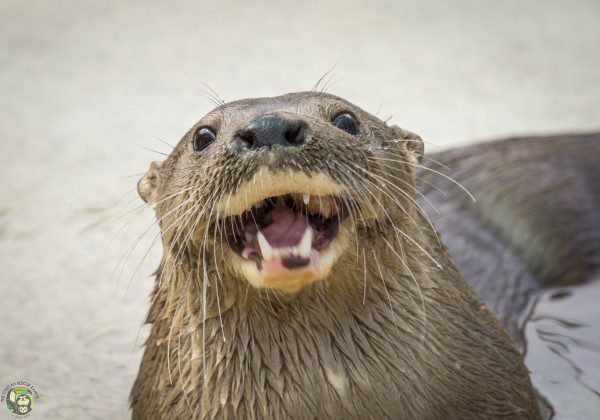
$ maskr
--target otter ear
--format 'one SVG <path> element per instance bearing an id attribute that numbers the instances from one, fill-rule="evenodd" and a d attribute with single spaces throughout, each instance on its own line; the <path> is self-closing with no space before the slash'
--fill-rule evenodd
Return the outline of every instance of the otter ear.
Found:
<path id="1" fill-rule="evenodd" d="M 416 134 L 395 125 L 390 127 L 394 139 L 397 139 L 401 140 L 401 143 L 404 148 L 413 154 L 417 161 L 420 162 L 423 156 L 424 152 L 424 145 L 422 139 Z"/>
<path id="2" fill-rule="evenodd" d="M 162 162 L 155 161 L 150 164 L 150 167 L 146 174 L 138 181 L 137 188 L 139 194 L 142 199 L 143 200 L 154 208 L 157 202 L 158 192 L 158 180 L 159 172 L 162 166 Z"/>

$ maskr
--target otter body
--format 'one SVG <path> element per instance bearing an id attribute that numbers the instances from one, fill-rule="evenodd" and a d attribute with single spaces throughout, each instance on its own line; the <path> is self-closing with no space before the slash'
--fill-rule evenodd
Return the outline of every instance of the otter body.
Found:
<path id="1" fill-rule="evenodd" d="M 442 199 L 435 190 L 415 189 L 416 177 L 427 184 L 438 182 L 435 172 L 426 176 L 420 137 L 395 126 L 390 127 L 361 109 L 335 96 L 311 92 L 227 103 L 206 116 L 187 133 L 163 164 L 154 164 L 138 186 L 141 197 L 156 209 L 165 251 L 159 268 L 148 320 L 153 325 L 130 400 L 135 418 L 540 418 L 538 402 L 519 350 L 519 337 L 511 328 L 513 318 L 494 305 L 499 293 L 483 293 L 516 340 L 512 342 L 505 329 L 461 276 L 426 211 L 421 208 L 424 199 L 447 207 L 460 202 L 453 193 Z M 470 283 L 484 292 L 473 265 L 461 258 L 461 269 L 468 271 Z M 451 251 L 460 254 L 462 239 L 442 232 L 442 239 L 452 238 Z M 534 258 L 524 257 L 522 265 L 533 264 Z M 439 227 L 450 222 L 437 218 Z M 499 281 L 484 273 L 486 281 Z"/>
<path id="2" fill-rule="evenodd" d="M 548 287 L 573 285 L 600 279 L 600 172 L 598 164 L 600 153 L 600 133 L 517 138 L 473 145 L 430 155 L 431 159 L 423 165 L 443 172 L 469 190 L 478 199 L 474 202 L 452 181 L 426 169 L 420 171 L 419 189 L 424 195 L 416 198 L 433 222 L 450 252 L 453 261 L 466 281 L 484 300 L 496 317 L 500 320 L 519 349 L 524 351 L 523 325 L 537 295 Z M 438 211 L 425 202 L 425 197 Z"/>

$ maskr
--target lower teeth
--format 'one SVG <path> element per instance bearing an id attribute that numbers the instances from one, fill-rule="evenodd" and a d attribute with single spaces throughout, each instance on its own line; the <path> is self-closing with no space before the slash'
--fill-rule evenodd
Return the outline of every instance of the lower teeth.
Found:
<path id="1" fill-rule="evenodd" d="M 261 231 L 258 231 L 257 238 L 258 246 L 262 255 L 264 260 L 269 260 L 277 258 L 293 257 L 310 258 L 313 238 L 313 229 L 308 225 L 301 239 L 298 244 L 292 247 L 279 248 L 271 246 Z"/>

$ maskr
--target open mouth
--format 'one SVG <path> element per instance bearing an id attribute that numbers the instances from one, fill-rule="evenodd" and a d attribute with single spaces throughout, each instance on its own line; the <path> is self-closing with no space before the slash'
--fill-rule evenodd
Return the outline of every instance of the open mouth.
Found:
<path id="1" fill-rule="evenodd" d="M 330 195 L 324 196 L 317 196 L 306 194 L 287 194 L 267 198 L 256 203 L 240 215 L 228 217 L 225 221 L 228 242 L 232 250 L 243 259 L 255 262 L 258 270 L 272 273 L 293 271 L 305 269 L 317 269 L 319 254 L 327 249 L 338 235 L 341 223 L 347 216 L 347 209 L 340 197 Z"/>

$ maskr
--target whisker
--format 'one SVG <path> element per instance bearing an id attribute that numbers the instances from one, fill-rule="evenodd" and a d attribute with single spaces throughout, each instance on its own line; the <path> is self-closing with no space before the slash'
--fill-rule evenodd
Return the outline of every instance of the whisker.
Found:
<path id="1" fill-rule="evenodd" d="M 130 143 L 141 148 L 149 151 L 152 152 L 165 156 L 169 157 L 169 154 L 158 151 L 147 147 L 133 142 Z"/>
<path id="2" fill-rule="evenodd" d="M 172 145 L 162 139 L 158 137 L 155 137 L 153 138 L 159 141 L 167 146 L 168 146 L 172 149 L 173 149 L 176 147 Z"/>
<path id="3" fill-rule="evenodd" d="M 476 200 L 472 194 L 460 183 L 452 178 L 438 171 L 428 167 L 410 162 L 404 160 L 403 163 L 409 165 L 417 167 L 426 170 L 430 171 L 437 174 L 450 181 L 456 185 L 460 188 L 470 197 L 472 201 L 476 202 Z M 388 161 L 396 161 L 392 159 L 381 158 L 378 157 L 377 159 Z"/>
<path id="4" fill-rule="evenodd" d="M 409 267 L 396 250 L 389 242 L 385 237 L 381 237 L 387 245 L 390 250 L 394 253 L 403 266 L 409 274 L 419 293 L 421 301 L 423 314 L 424 314 L 424 318 L 421 333 L 421 339 L 425 338 L 424 337 L 423 331 L 427 323 L 427 316 L 424 297 L 421 288 Z"/>
<path id="5" fill-rule="evenodd" d="M 367 279 L 366 257 L 366 256 L 364 248 L 363 250 L 363 269 L 364 277 L 363 296 L 363 305 L 365 305 L 366 299 Z"/>
<path id="6" fill-rule="evenodd" d="M 214 89 L 204 82 L 200 80 L 197 81 L 207 88 L 211 92 L 213 97 L 222 105 L 224 105 L 227 103 L 223 99 Z"/>
<path id="7" fill-rule="evenodd" d="M 394 326 L 396 330 L 396 333 L 399 334 L 395 311 L 393 310 L 393 306 L 392 304 L 390 295 L 386 285 L 384 276 L 376 253 L 374 249 L 372 251 L 374 260 L 377 266 L 382 282 L 383 287 L 387 297 L 390 311 L 394 320 Z"/>

